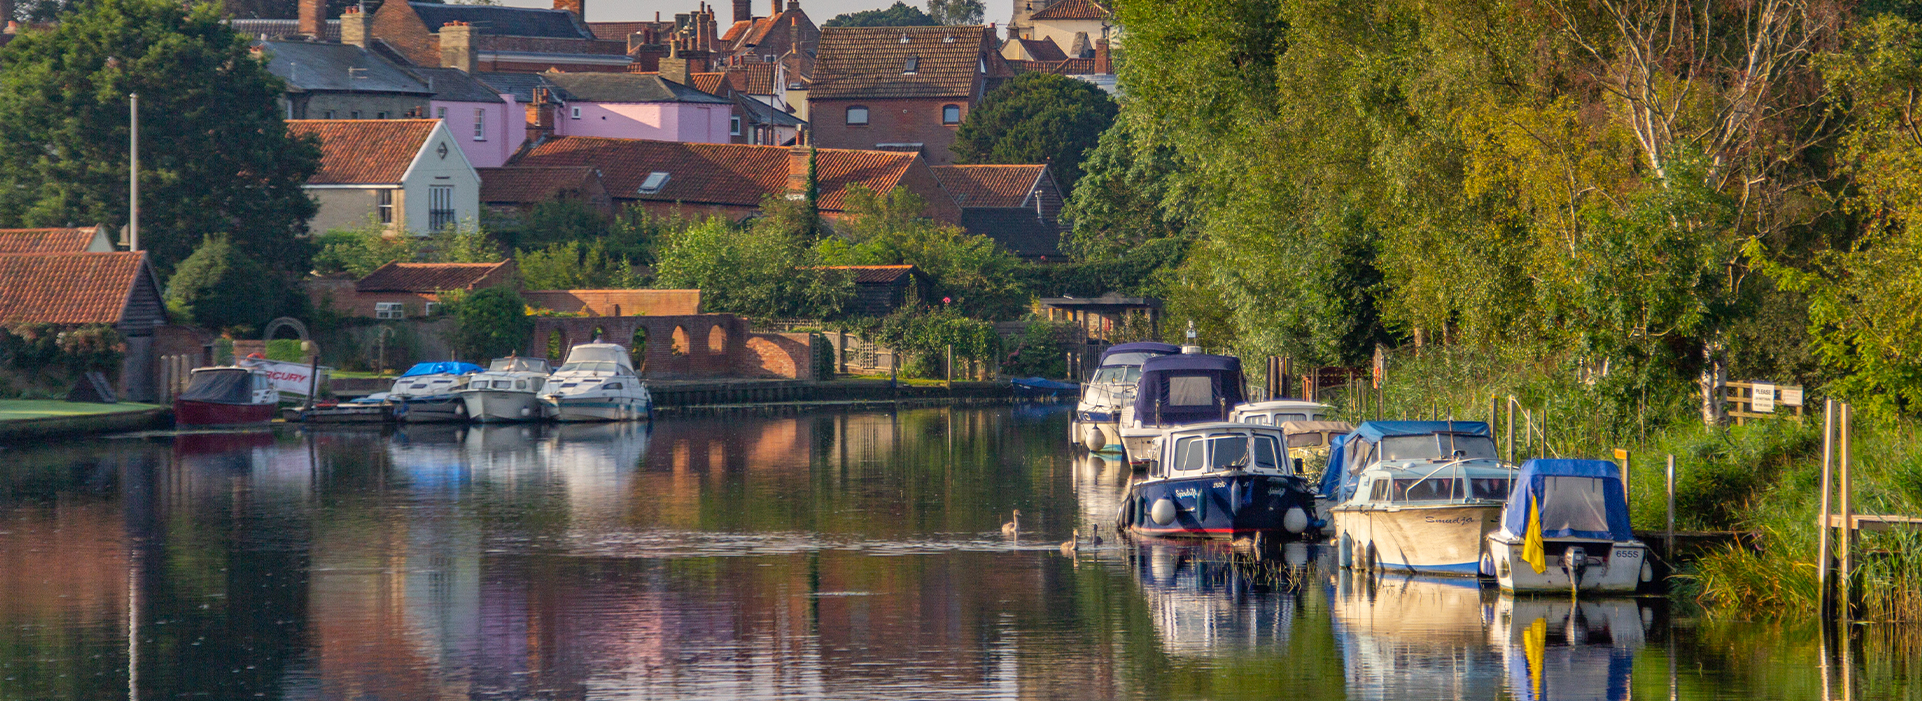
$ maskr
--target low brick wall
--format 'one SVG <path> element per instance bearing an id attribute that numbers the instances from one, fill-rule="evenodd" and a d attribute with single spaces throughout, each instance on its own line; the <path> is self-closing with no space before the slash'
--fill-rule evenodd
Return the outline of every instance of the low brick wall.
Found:
<path id="1" fill-rule="evenodd" d="M 813 338 L 808 334 L 751 332 L 745 319 L 729 314 L 692 314 L 688 315 L 555 318 L 538 318 L 523 355 L 547 358 L 558 364 L 572 346 L 597 340 L 640 350 L 636 369 L 645 377 L 661 378 L 733 377 L 813 380 Z"/>

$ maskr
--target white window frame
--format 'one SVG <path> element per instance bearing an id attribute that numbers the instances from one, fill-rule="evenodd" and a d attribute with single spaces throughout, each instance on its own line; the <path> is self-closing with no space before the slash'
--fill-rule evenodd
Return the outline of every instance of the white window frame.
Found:
<path id="1" fill-rule="evenodd" d="M 570 108 L 571 119 L 578 120 L 582 118 L 582 107 L 575 106 Z"/>
<path id="2" fill-rule="evenodd" d="M 740 136 L 742 133 L 742 119 L 738 116 L 730 116 L 730 136 Z"/>
<path id="3" fill-rule="evenodd" d="M 375 204 L 378 221 L 382 224 L 393 224 L 395 220 L 395 200 L 394 196 L 395 190 L 390 188 L 382 188 L 375 191 Z"/>
<path id="4" fill-rule="evenodd" d="M 957 104 L 948 104 L 942 106 L 942 114 L 941 118 L 944 125 L 957 125 L 961 123 L 962 115 L 960 106 Z M 950 121 L 947 115 L 951 109 L 954 115 L 954 119 Z"/>
<path id="5" fill-rule="evenodd" d="M 444 106 L 436 108 L 437 114 L 437 118 L 443 120 L 447 120 L 447 108 Z"/>
<path id="6" fill-rule="evenodd" d="M 377 302 L 375 305 L 375 318 L 380 319 L 403 319 L 405 313 L 404 304 L 400 302 Z"/>
<path id="7" fill-rule="evenodd" d="M 441 303 L 433 301 L 424 302 L 423 316 L 430 317 L 437 315 L 440 311 Z"/>
<path id="8" fill-rule="evenodd" d="M 845 123 L 850 126 L 865 126 L 871 124 L 871 113 L 868 107 L 859 105 L 853 105 L 846 108 Z M 855 111 L 859 109 L 860 117 L 860 121 L 855 121 Z"/>
<path id="9" fill-rule="evenodd" d="M 453 227 L 457 224 L 458 213 L 455 208 L 452 185 L 432 185 L 429 189 L 430 198 L 429 202 L 430 230 L 436 232 Z"/>
<path id="10" fill-rule="evenodd" d="M 485 108 L 476 108 L 475 112 L 474 133 L 473 140 L 477 142 L 482 142 L 486 141 L 485 129 L 486 127 L 485 118 L 486 112 Z"/>

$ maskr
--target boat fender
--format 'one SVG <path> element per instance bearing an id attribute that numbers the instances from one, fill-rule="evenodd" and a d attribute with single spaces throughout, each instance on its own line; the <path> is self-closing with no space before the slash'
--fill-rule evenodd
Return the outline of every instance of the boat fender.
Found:
<path id="1" fill-rule="evenodd" d="M 1090 451 L 1099 451 L 1106 447 L 1107 441 L 1106 437 L 1102 429 L 1096 425 L 1090 425 L 1084 435 L 1083 445 Z"/>
<path id="2" fill-rule="evenodd" d="M 529 417 L 531 413 L 531 407 L 523 407 L 519 410 L 519 414 L 523 417 Z"/>
<path id="3" fill-rule="evenodd" d="M 1492 554 L 1484 552 L 1479 567 L 1479 571 L 1482 576 L 1489 577 L 1495 577 L 1496 575 L 1493 558 Z"/>
<path id="4" fill-rule="evenodd" d="M 1241 504 L 1242 493 L 1240 481 L 1236 481 L 1231 483 L 1229 491 L 1229 502 L 1231 513 L 1237 512 Z"/>
<path id="5" fill-rule="evenodd" d="M 1327 519 L 1317 518 L 1312 520 L 1310 525 L 1317 530 L 1325 530 L 1328 525 Z"/>
<path id="6" fill-rule="evenodd" d="M 1644 583 L 1652 582 L 1654 575 L 1652 565 L 1645 559 L 1641 566 L 1640 573 L 1640 581 Z"/>
<path id="7" fill-rule="evenodd" d="M 1348 535 L 1344 533 L 1339 538 L 1336 556 L 1338 566 L 1344 568 L 1349 568 L 1353 566 L 1353 560 L 1352 553 L 1353 545 L 1352 540 Z"/>
<path id="8" fill-rule="evenodd" d="M 1157 524 L 1165 526 L 1173 522 L 1177 516 L 1178 506 L 1171 500 L 1164 497 L 1156 501 L 1151 509 L 1150 516 Z"/>
<path id="9" fill-rule="evenodd" d="M 1298 507 L 1290 507 L 1283 517 L 1283 528 L 1292 534 L 1301 534 L 1306 530 L 1309 520 L 1305 512 Z"/>
<path id="10" fill-rule="evenodd" d="M 464 402 L 454 405 L 454 412 L 456 416 L 466 416 L 467 412 Z"/>

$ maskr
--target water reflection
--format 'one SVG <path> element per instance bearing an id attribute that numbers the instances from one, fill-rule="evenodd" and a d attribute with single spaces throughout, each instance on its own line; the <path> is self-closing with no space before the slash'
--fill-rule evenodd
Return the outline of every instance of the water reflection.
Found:
<path id="1" fill-rule="evenodd" d="M 1301 573 L 1273 559 L 1263 560 L 1224 543 L 1184 544 L 1153 542 L 1129 546 L 1131 563 L 1164 650 L 1171 655 L 1232 655 L 1265 648 L 1286 649 L 1299 605 Z"/>

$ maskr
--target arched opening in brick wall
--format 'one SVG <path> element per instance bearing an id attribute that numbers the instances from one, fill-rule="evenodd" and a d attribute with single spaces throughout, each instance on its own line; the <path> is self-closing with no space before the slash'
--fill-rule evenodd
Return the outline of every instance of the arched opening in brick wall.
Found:
<path id="1" fill-rule="evenodd" d="M 637 325 L 632 335 L 629 347 L 630 358 L 637 374 L 645 374 L 646 366 L 646 352 L 648 337 L 648 332 L 645 326 Z"/>
<path id="2" fill-rule="evenodd" d="M 690 347 L 688 334 L 683 326 L 677 324 L 672 334 L 672 340 L 671 350 L 672 354 L 678 357 L 685 357 L 689 352 Z"/>
<path id="3" fill-rule="evenodd" d="M 591 336 L 594 342 L 599 343 L 608 342 L 605 337 L 606 333 L 604 327 L 596 325 L 593 329 Z"/>
<path id="4" fill-rule="evenodd" d="M 548 360 L 556 364 L 564 360 L 564 354 L 567 349 L 564 334 L 559 328 L 550 331 L 547 336 L 546 345 Z"/>
<path id="5" fill-rule="evenodd" d="M 710 328 L 707 339 L 707 351 L 713 355 L 722 355 L 726 353 L 727 347 L 727 332 L 723 324 L 717 323 Z"/>

